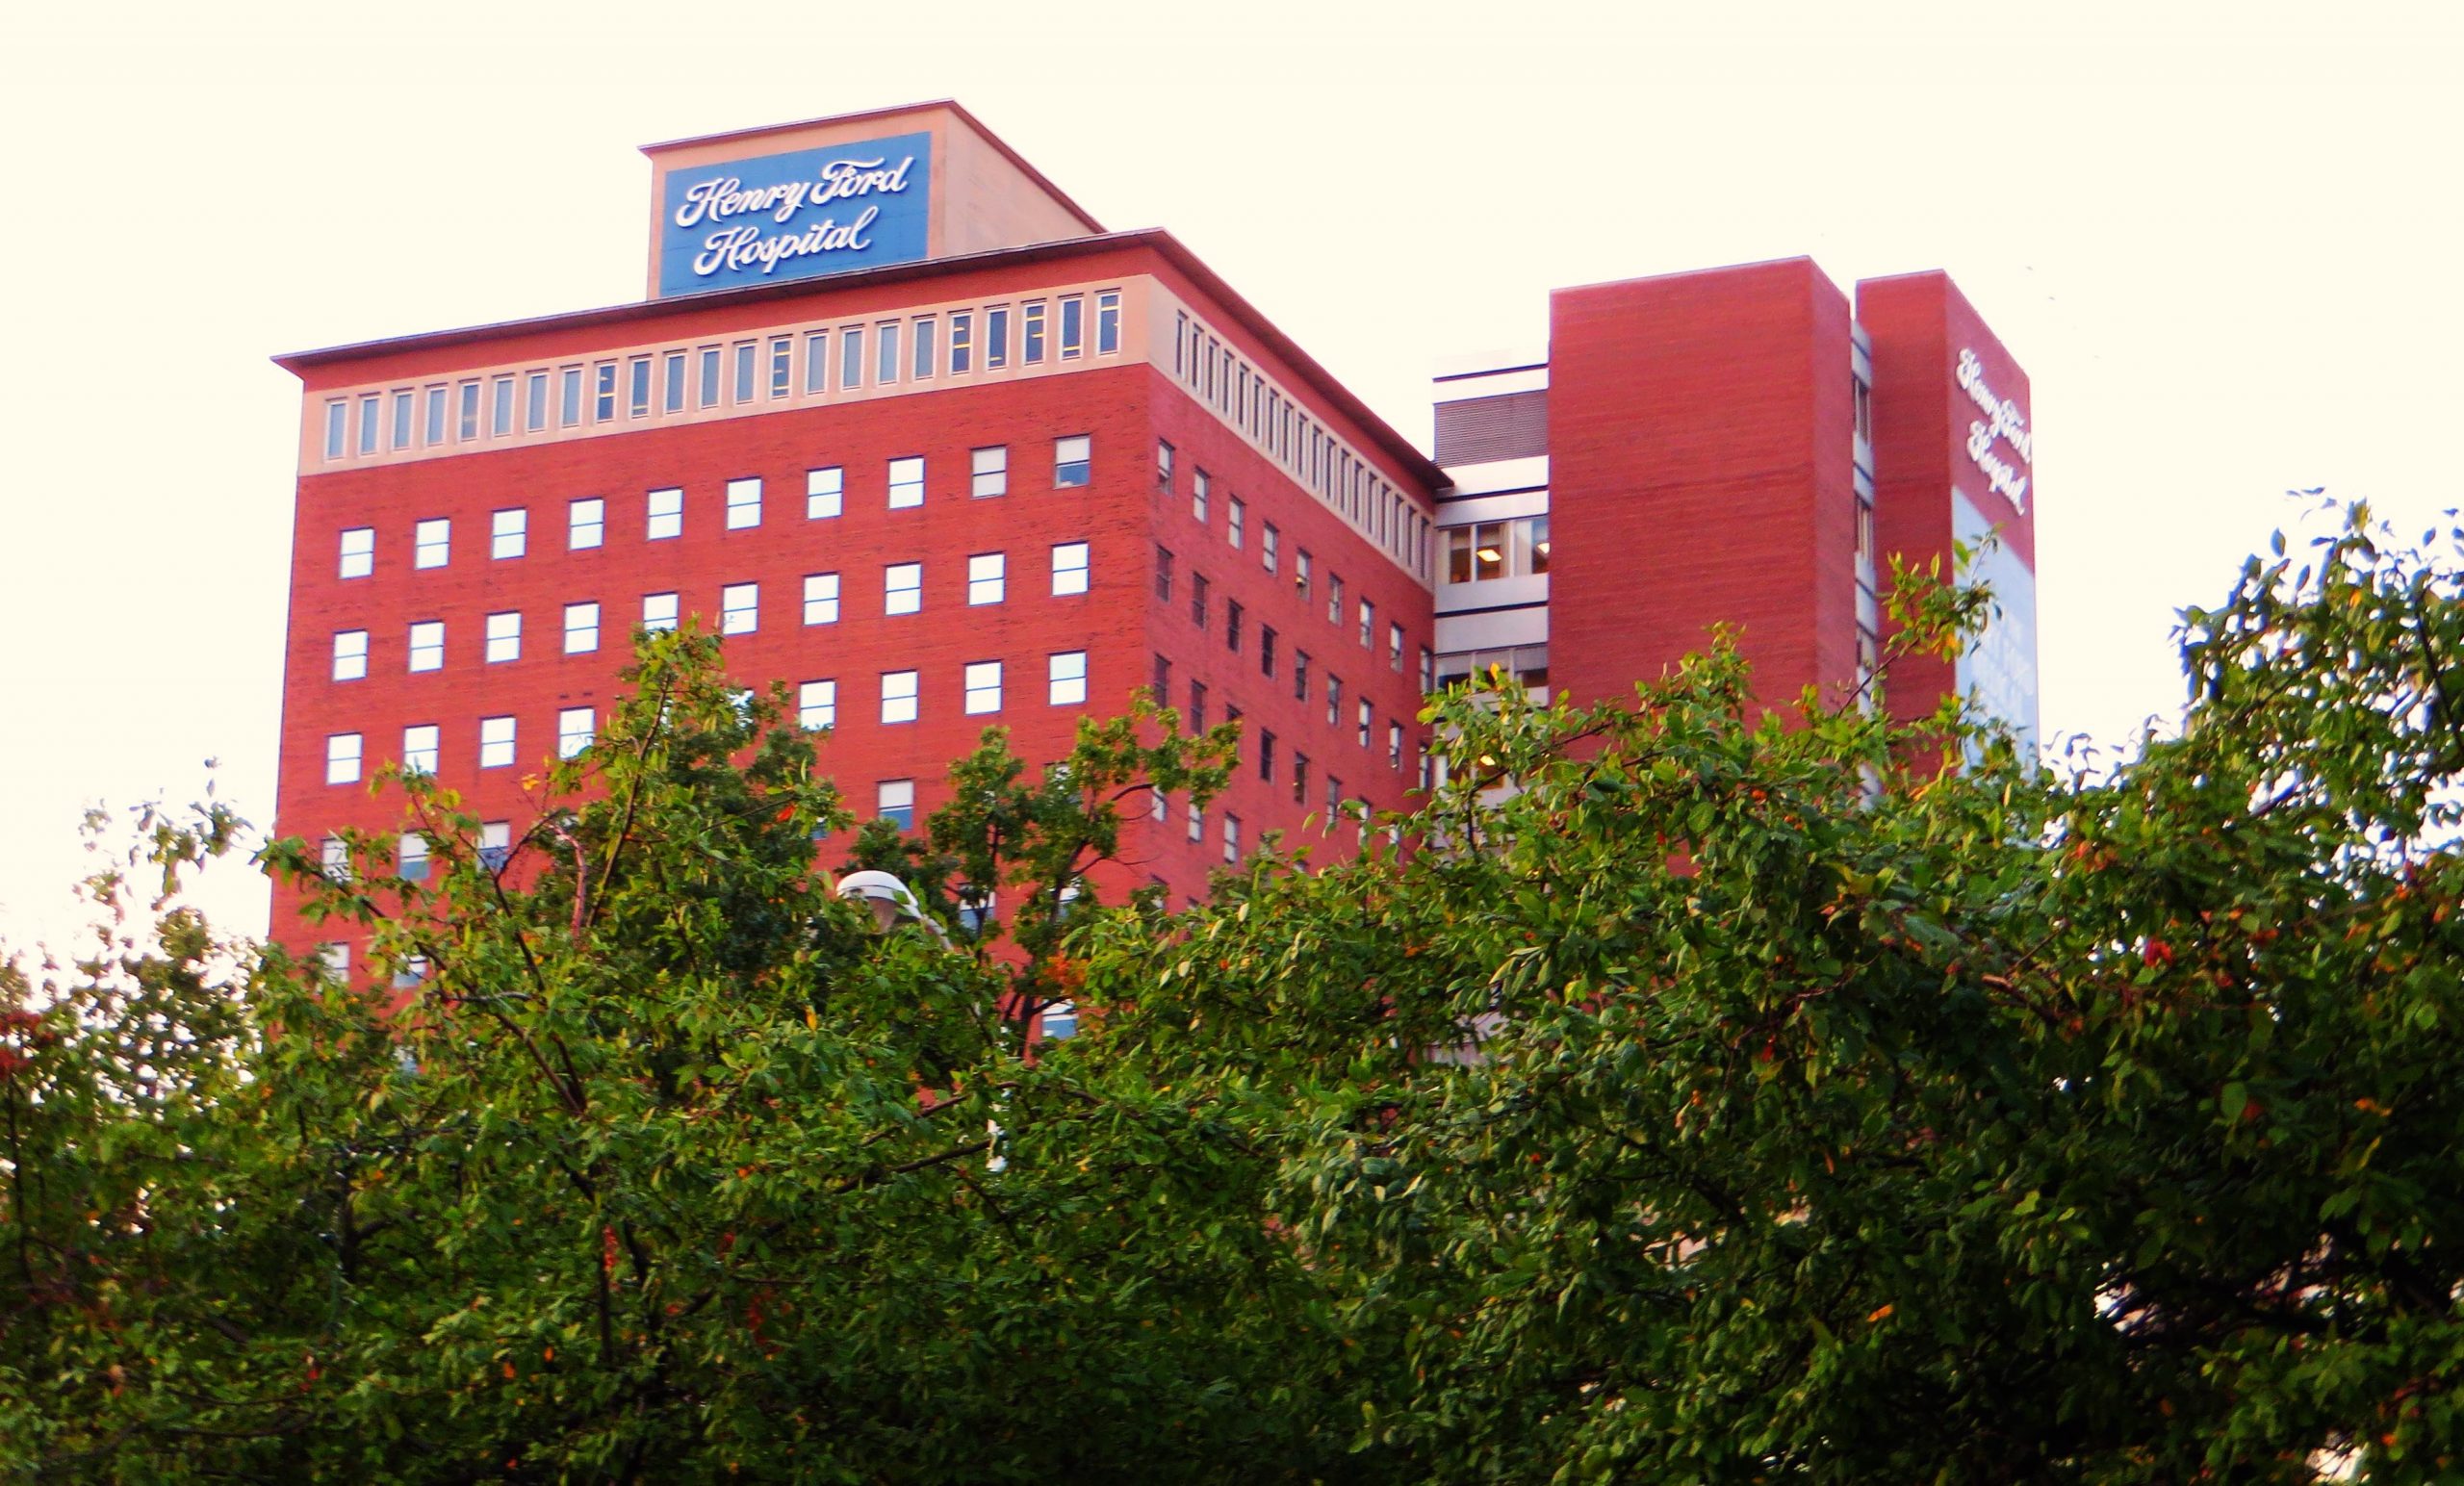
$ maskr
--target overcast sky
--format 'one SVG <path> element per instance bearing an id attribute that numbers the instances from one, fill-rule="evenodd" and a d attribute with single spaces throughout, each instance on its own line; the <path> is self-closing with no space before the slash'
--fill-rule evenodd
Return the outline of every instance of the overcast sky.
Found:
<path id="1" fill-rule="evenodd" d="M 270 353 L 639 298 L 648 169 L 639 143 L 937 97 L 956 96 L 1110 227 L 1168 226 L 1408 435 L 1426 443 L 1428 372 L 1452 352 L 1541 344 L 1550 287 L 1810 252 L 1836 281 L 1938 266 L 1951 273 L 2033 377 L 2044 729 L 2118 740 L 2178 704 L 2173 610 L 2220 594 L 2240 558 L 2294 514 L 2282 492 L 2320 484 L 2418 523 L 2457 498 L 2449 447 L 2464 390 L 2464 295 L 2457 286 L 2459 9 L 2451 5 L 1600 4 L 933 4 L 835 5 L 179 4 L 14 6 L 0 13 L 0 123 L 17 142 L 0 244 L 8 278 L 0 414 L 9 464 L 0 585 L 15 638 L 0 655 L 0 941 L 62 933 L 84 807 L 196 794 L 213 756 L 221 793 L 258 822 L 270 819 L 298 400 Z M 263 930 L 263 885 L 230 871 L 205 896 L 237 930 Z"/>

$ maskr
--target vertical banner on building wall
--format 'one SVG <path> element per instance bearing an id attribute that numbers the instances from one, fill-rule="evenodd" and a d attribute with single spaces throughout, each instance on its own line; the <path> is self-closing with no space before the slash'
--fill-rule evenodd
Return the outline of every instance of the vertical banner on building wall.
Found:
<path id="1" fill-rule="evenodd" d="M 665 177 L 658 282 L 661 296 L 822 275 L 921 259 L 927 251 L 931 135 L 915 134 L 674 169 Z"/>

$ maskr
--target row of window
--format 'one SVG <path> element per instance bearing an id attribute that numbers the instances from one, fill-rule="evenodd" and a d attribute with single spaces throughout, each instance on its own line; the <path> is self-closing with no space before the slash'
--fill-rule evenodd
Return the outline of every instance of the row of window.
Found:
<path id="1" fill-rule="evenodd" d="M 833 326 L 800 327 L 720 343 L 665 347 L 589 361 L 335 397 L 323 405 L 322 449 L 326 461 L 415 450 L 475 446 L 580 428 L 793 401 L 898 385 L 1116 354 L 1121 349 L 1121 294 L 1107 290 Z"/>
<path id="2" fill-rule="evenodd" d="M 1502 521 L 1477 523 L 1445 528 L 1446 557 L 1445 580 L 1451 584 L 1547 575 L 1549 571 L 1551 548 L 1547 514 Z"/>
<path id="3" fill-rule="evenodd" d="M 515 560 L 528 555 L 529 508 L 506 506 L 490 514 L 489 559 Z M 566 551 L 595 550 L 605 544 L 607 500 L 594 497 L 568 501 Z M 684 491 L 680 487 L 650 490 L 645 499 L 644 540 L 679 539 L 683 533 Z M 904 456 L 886 461 L 886 502 L 889 509 L 918 508 L 925 500 L 926 462 L 923 456 Z M 755 475 L 729 480 L 725 488 L 725 525 L 729 531 L 758 528 L 763 519 L 763 481 Z M 829 466 L 807 471 L 806 519 L 833 519 L 844 513 L 844 467 Z M 451 519 L 439 517 L 416 521 L 413 532 L 413 567 L 424 570 L 449 566 L 452 543 Z M 990 446 L 971 450 L 970 495 L 977 500 L 1004 496 L 1008 489 L 1008 446 Z M 1054 440 L 1054 488 L 1082 487 L 1091 481 L 1091 437 L 1077 434 Z M 338 574 L 344 579 L 366 577 L 373 574 L 377 535 L 373 527 L 351 527 L 340 532 Z"/>
<path id="4" fill-rule="evenodd" d="M 1206 730 L 1211 696 L 1208 684 L 1194 678 L 1188 682 L 1183 720 L 1193 733 Z M 1376 710 L 1371 698 L 1355 694 L 1352 699 L 1351 721 L 1358 746 L 1366 750 L 1373 747 Z M 1324 717 L 1327 728 L 1341 730 L 1346 725 L 1345 690 L 1342 679 L 1329 671 L 1324 678 Z M 1150 689 L 1158 701 L 1168 703 L 1171 696 L 1172 662 L 1161 653 L 1154 655 Z M 1403 769 L 1405 730 L 1401 719 L 1389 719 L 1386 730 L 1389 767 Z M 1274 773 L 1275 738 L 1270 730 L 1259 733 L 1258 759 L 1261 779 L 1271 782 Z M 1296 653 L 1294 698 L 1303 702 L 1310 701 L 1309 657 L 1303 653 Z M 1225 707 L 1225 720 L 1238 722 L 1244 716 L 1238 706 Z M 1305 771 L 1305 755 L 1296 756 Z"/>
<path id="5" fill-rule="evenodd" d="M 1005 662 L 995 659 L 964 663 L 962 671 L 962 711 L 968 715 L 997 714 L 1004 707 Z M 1088 695 L 1087 652 L 1050 653 L 1046 658 L 1047 704 L 1056 706 L 1084 705 Z M 920 673 L 912 669 L 880 673 L 879 718 L 886 725 L 916 722 L 920 704 Z M 796 692 L 799 725 L 809 730 L 834 729 L 838 722 L 838 682 L 834 678 L 802 681 Z M 479 719 L 477 768 L 512 767 L 517 756 L 517 719 L 509 714 Z M 348 784 L 362 780 L 366 757 L 366 736 L 359 732 L 337 732 L 326 738 L 325 780 L 328 784 Z M 438 724 L 418 724 L 404 728 L 398 762 L 405 771 L 439 773 L 443 738 Z M 595 734 L 596 717 L 591 707 L 561 708 L 556 715 L 556 757 L 572 757 L 586 749 Z"/>
<path id="6" fill-rule="evenodd" d="M 1090 583 L 1090 545 L 1071 541 L 1052 546 L 1047 577 L 1051 596 L 1085 595 Z M 720 633 L 732 635 L 757 632 L 760 619 L 760 584 L 747 582 L 722 585 L 718 614 Z M 807 575 L 802 581 L 800 618 L 807 627 L 836 624 L 841 615 L 841 576 L 835 572 Z M 968 559 L 967 603 L 972 607 L 1003 603 L 1007 597 L 1007 553 L 977 553 Z M 898 563 L 884 567 L 884 615 L 914 615 L 922 610 L 922 563 Z M 603 614 L 599 602 L 583 600 L 563 606 L 562 653 L 592 653 L 600 648 Z M 408 625 L 406 670 L 417 673 L 443 669 L 448 629 L 444 620 L 423 620 Z M 525 617 L 518 609 L 488 614 L 484 621 L 484 662 L 497 664 L 521 658 Z M 370 632 L 356 628 L 333 633 L 331 678 L 337 681 L 359 680 L 369 674 Z M 647 630 L 673 629 L 679 621 L 680 596 L 673 591 L 643 596 L 640 624 Z"/>
<path id="7" fill-rule="evenodd" d="M 1202 323 L 1182 311 L 1176 318 L 1172 370 L 1191 391 L 1381 549 L 1424 581 L 1430 579 L 1430 521 L 1416 504 L 1378 474 L 1376 470 Z"/>

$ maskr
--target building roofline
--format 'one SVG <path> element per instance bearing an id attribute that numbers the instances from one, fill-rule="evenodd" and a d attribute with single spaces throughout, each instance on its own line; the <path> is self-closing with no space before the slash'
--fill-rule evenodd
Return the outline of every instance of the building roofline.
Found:
<path id="1" fill-rule="evenodd" d="M 946 98 L 825 116 L 788 123 L 768 124 L 641 145 L 640 152 L 654 159 L 658 153 L 682 147 L 746 141 L 825 125 L 856 123 L 936 110 L 946 110 L 959 118 L 1054 200 L 1077 218 L 1091 234 L 1103 235 L 1107 230 L 1050 179 L 955 99 Z"/>
<path id="2" fill-rule="evenodd" d="M 860 269 L 826 276 L 744 286 L 278 354 L 270 359 L 296 376 L 308 369 L 407 351 L 446 348 L 529 334 L 650 320 L 694 311 L 800 297 L 827 289 L 927 279 L 955 271 L 1065 260 L 1116 249 L 1142 247 L 1157 252 L 1224 308 L 1341 413 L 1360 426 L 1382 451 L 1436 492 L 1451 483 L 1444 472 L 1167 230 L 1149 227 Z"/>

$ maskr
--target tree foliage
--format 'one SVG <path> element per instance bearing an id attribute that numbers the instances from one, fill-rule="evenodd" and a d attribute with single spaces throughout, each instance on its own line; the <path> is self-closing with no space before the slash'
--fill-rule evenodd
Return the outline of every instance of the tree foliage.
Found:
<path id="1" fill-rule="evenodd" d="M 543 774 L 540 824 L 502 859 L 432 781 L 390 781 L 436 854 L 426 881 L 391 878 L 372 838 L 339 881 L 296 842 L 268 853 L 335 922 L 373 935 L 377 987 L 351 987 L 276 948 L 235 960 L 184 910 L 40 986 L 12 971 L 0 1046 L 0 1463 L 60 1478 L 1601 1481 L 1670 1482 L 2442 1480 L 2458 1473 L 2464 1372 L 2464 931 L 2455 923 L 2464 616 L 2454 547 L 2395 547 L 2358 512 L 2316 548 L 2252 560 L 2220 605 L 2185 611 L 2183 726 L 2111 762 L 2081 754 L 2040 767 L 1956 708 L 1906 727 L 1864 699 L 1767 711 L 1725 646 L 1608 707 L 1541 705 L 1508 685 L 1434 704 L 1450 775 L 1410 819 L 1373 823 L 1358 859 L 1321 863 L 1273 842 L 1194 912 L 1093 899 L 1145 787 L 1220 788 L 1226 737 L 1181 738 L 1168 712 L 1089 726 L 1063 767 L 1034 772 L 990 733 L 919 838 L 860 834 L 856 861 L 901 871 L 960 938 L 872 931 L 815 869 L 811 839 L 847 822 L 808 738 L 726 682 L 709 640 L 653 636 L 626 705 L 588 752 Z M 1901 644 L 1955 646 L 1983 597 L 1907 585 Z M 151 843 L 171 873 L 229 838 L 217 811 Z M 1035 1010 L 1063 998 L 1091 1010 L 1079 1038 L 1029 1047 Z M 1004 943 L 963 929 L 990 887 Z"/>

